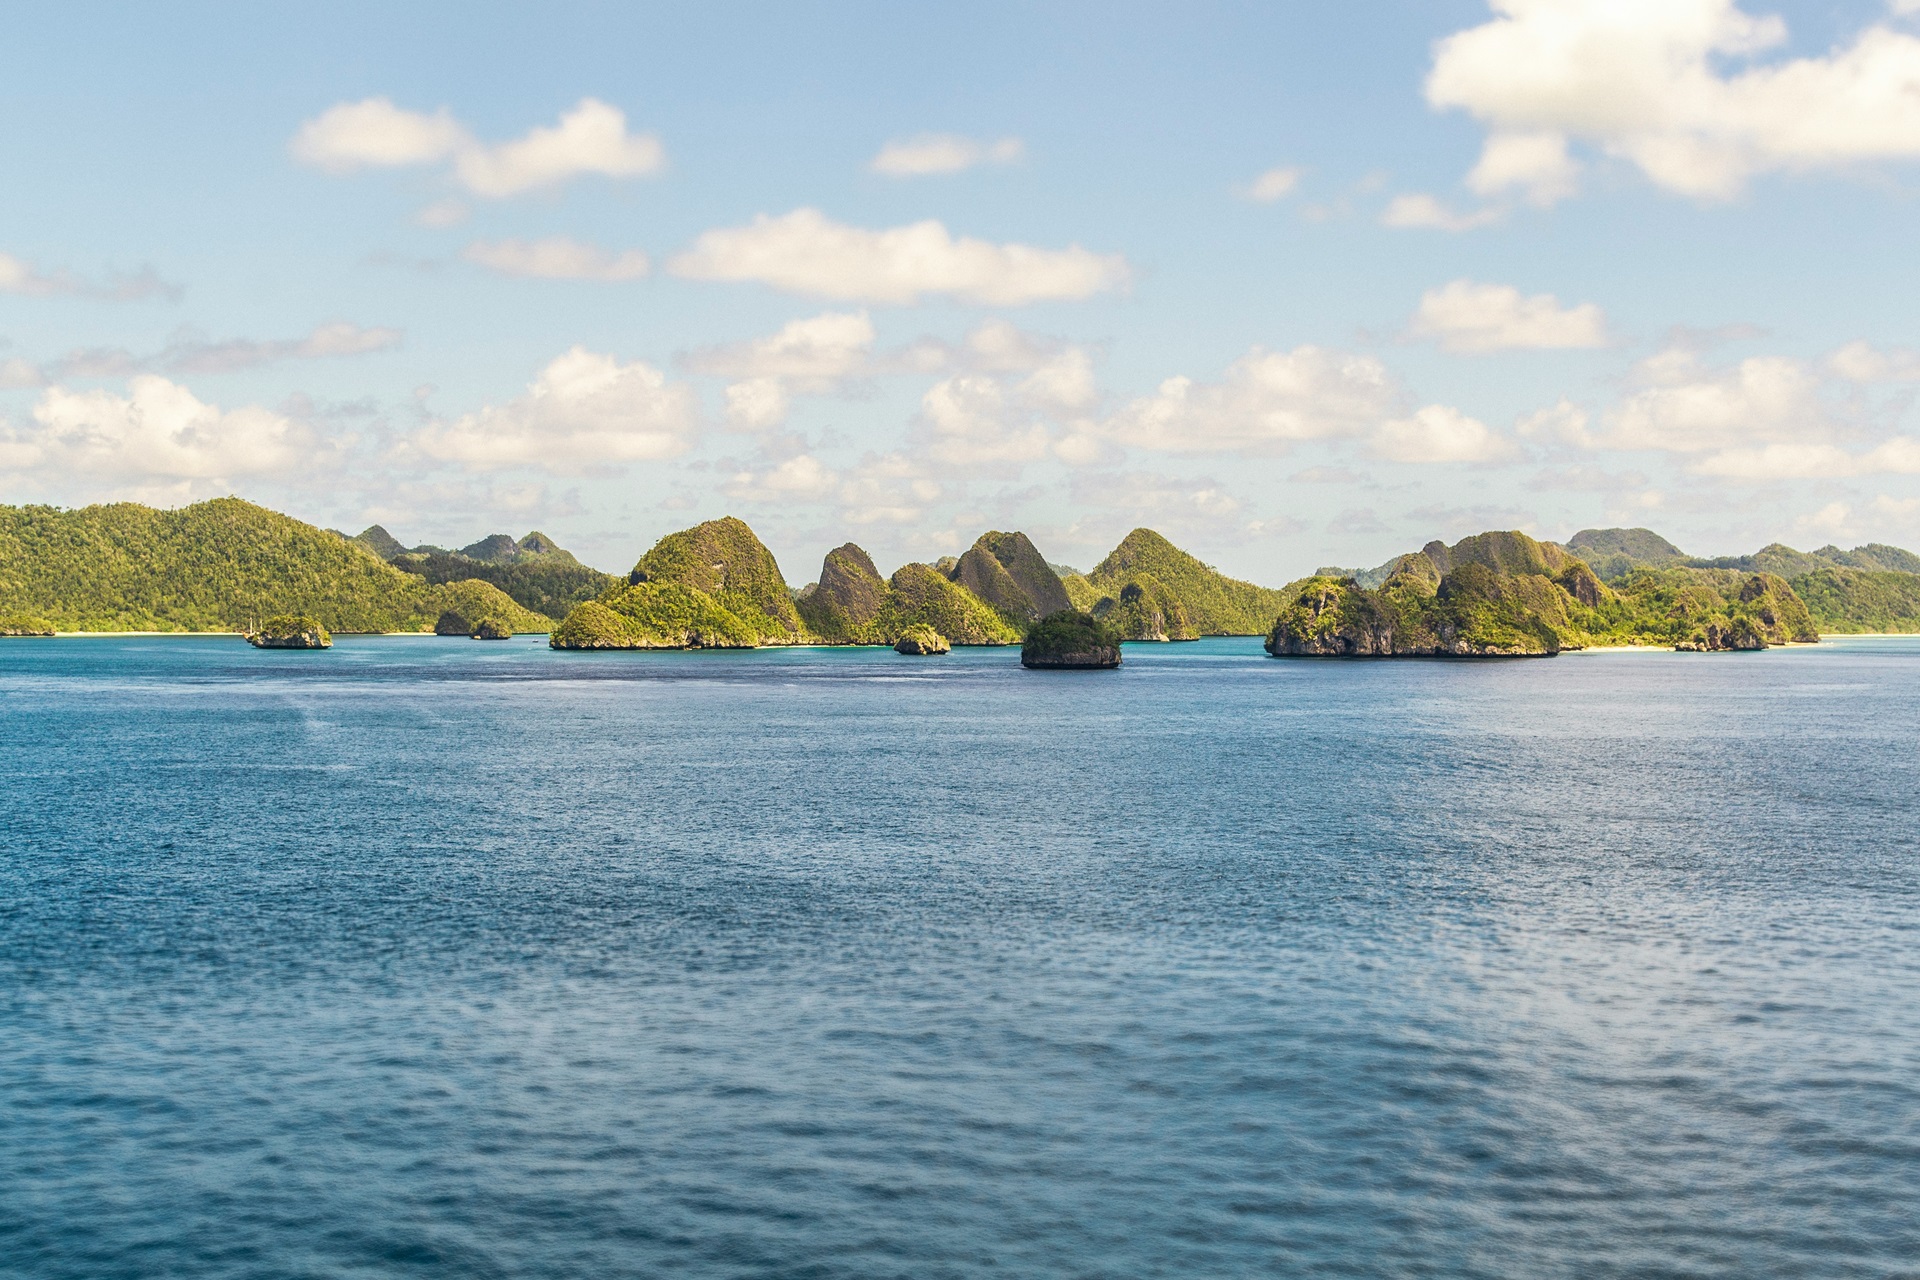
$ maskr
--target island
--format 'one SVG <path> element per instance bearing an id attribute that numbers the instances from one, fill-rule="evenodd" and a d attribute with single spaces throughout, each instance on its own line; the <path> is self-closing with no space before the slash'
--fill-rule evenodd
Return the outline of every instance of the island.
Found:
<path id="1" fill-rule="evenodd" d="M 283 614 L 270 617 L 253 629 L 245 633 L 245 639 L 256 648 L 311 650 L 331 648 L 332 636 L 319 621 L 307 615 Z"/>
<path id="2" fill-rule="evenodd" d="M 1118 668 L 1122 662 L 1120 633 L 1101 620 L 1079 610 L 1069 609 L 1049 614 L 1032 627 L 1022 644 L 1021 663 L 1024 668 L 1047 670 L 1097 670 Z"/>
<path id="3" fill-rule="evenodd" d="M 930 656 L 947 654 L 951 650 L 948 640 L 930 627 L 923 624 L 914 624 L 905 629 L 893 646 L 897 653 L 914 656 Z"/>

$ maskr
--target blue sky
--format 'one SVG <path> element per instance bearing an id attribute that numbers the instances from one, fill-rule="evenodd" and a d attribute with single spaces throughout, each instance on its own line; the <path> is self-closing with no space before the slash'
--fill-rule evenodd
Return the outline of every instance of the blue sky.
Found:
<path id="1" fill-rule="evenodd" d="M 830 546 L 857 540 L 884 566 L 960 551 L 984 528 L 1025 528 L 1054 560 L 1089 566 L 1131 527 L 1147 523 L 1227 570 L 1268 583 L 1498 526 L 1562 538 L 1587 525 L 1648 524 L 1700 554 L 1874 540 L 1920 545 L 1919 256 L 1920 0 L 1788 5 L 1754 0 L 1475 0 L 1471 3 L 967 6 L 331 6 L 319 16 L 257 6 L 47 7 L 12 17 L 0 113 L 0 497 L 65 505 L 129 498 L 167 506 L 233 492 L 320 523 L 448 544 L 539 527 L 602 567 L 623 569 L 663 532 L 727 512 L 749 520 L 801 583 Z"/>

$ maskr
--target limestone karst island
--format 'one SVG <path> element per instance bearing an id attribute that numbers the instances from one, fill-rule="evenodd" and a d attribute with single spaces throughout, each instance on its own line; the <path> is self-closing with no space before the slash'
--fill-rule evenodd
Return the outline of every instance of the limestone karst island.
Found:
<path id="1" fill-rule="evenodd" d="M 420 632 L 483 639 L 545 634 L 553 650 L 745 649 L 773 645 L 888 646 L 907 656 L 939 655 L 957 646 L 1020 646 L 1028 668 L 1119 666 L 1121 644 L 1257 635 L 1273 657 L 1540 657 L 1595 646 L 1655 646 L 1694 651 L 1735 651 L 1817 641 L 1822 634 L 1920 632 L 1920 555 L 1882 544 L 1801 552 L 1777 543 L 1740 557 L 1695 558 L 1647 529 L 1584 530 L 1560 545 L 1506 530 L 1423 546 L 1370 569 L 1326 568 L 1278 589 L 1226 577 L 1149 529 L 1136 529 L 1087 573 L 1050 562 L 1025 532 L 987 531 L 959 555 L 882 572 L 852 541 L 826 552 L 815 579 L 796 589 L 749 526 L 733 516 L 662 536 L 623 577 L 588 568 L 544 534 L 492 535 L 460 549 L 404 545 L 379 525 L 348 537 L 231 497 L 167 511 L 129 504 L 71 509 L 0 507 L 0 636 L 21 637 L 90 632 L 232 632 L 263 648 L 327 648 L 336 634 Z"/>

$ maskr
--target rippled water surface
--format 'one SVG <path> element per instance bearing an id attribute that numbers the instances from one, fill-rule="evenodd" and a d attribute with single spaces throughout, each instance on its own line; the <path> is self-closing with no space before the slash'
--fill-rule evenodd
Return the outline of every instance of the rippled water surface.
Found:
<path id="1" fill-rule="evenodd" d="M 44 1277 L 515 1276 L 1920 1276 L 1920 641 L 1882 638 L 1750 655 L 1598 653 L 1511 664 L 1272 662 L 1245 640 L 1130 647 L 1118 673 L 1024 673 L 1007 649 L 915 660 L 880 651 L 555 655 L 535 640 L 342 639 L 331 653 L 256 653 L 234 639 L 0 641 L 0 1275 Z"/>

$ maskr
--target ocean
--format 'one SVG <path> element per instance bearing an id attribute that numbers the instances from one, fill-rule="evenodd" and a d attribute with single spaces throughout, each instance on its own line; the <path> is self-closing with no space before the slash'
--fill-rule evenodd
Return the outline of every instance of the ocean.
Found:
<path id="1" fill-rule="evenodd" d="M 9 1277 L 1593 1277 L 1920 1276 L 1920 639 L 1857 639 L 1754 654 L 1590 653 L 1527 661 L 1271 661 L 1251 639 L 1130 647 L 1118 672 L 1026 672 L 1007 648 L 915 660 L 876 650 L 554 654 L 538 639 L 341 638 L 329 653 L 255 652 L 234 637 L 0 640 L 0 1274 Z"/>

